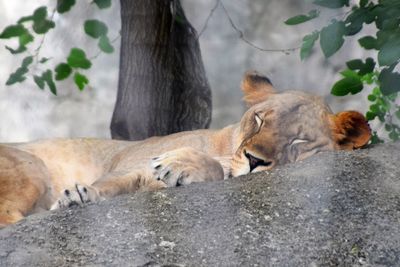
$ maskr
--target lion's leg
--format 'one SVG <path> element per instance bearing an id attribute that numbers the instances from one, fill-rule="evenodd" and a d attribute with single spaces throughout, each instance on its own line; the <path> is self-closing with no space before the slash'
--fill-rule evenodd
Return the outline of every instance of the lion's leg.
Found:
<path id="1" fill-rule="evenodd" d="M 155 178 L 164 182 L 170 187 L 185 185 L 197 182 L 223 180 L 224 178 L 224 169 L 221 162 L 211 157 L 207 154 L 189 147 L 179 148 L 165 153 L 156 158 L 152 159 L 151 166 L 152 166 Z"/>
<path id="2" fill-rule="evenodd" d="M 7 208 L 3 210 L 0 210 L 0 229 L 6 226 L 17 222 L 25 217 L 22 213 L 17 210 L 9 209 Z"/>
<path id="3" fill-rule="evenodd" d="M 152 191 L 164 188 L 166 187 L 165 183 L 160 181 L 154 180 L 151 174 L 147 173 L 144 171 L 137 171 L 133 172 L 112 172 L 105 175 L 90 186 L 77 184 L 74 188 L 64 190 L 61 198 L 54 203 L 51 209 L 54 209 L 73 206 L 78 204 L 78 205 L 89 202 L 95 202 L 122 194 L 130 193 L 138 191 Z"/>
<path id="4" fill-rule="evenodd" d="M 12 147 L 0 146 L 0 227 L 17 222 L 29 214 L 41 209 L 49 209 L 51 201 L 51 188 L 49 173 L 41 160 L 34 156 L 28 153 Z"/>
<path id="5" fill-rule="evenodd" d="M 115 173 L 111 173 L 99 180 L 94 183 L 93 185 L 99 192 L 101 196 L 107 198 L 122 194 L 130 193 L 138 191 L 152 191 L 161 189 L 166 187 L 165 183 L 158 181 L 154 180 L 151 173 L 147 171 L 136 171 L 123 174 Z"/>

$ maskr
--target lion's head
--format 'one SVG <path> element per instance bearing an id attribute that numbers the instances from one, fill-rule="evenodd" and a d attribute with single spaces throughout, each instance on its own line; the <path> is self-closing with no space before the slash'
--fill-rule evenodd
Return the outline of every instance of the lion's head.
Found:
<path id="1" fill-rule="evenodd" d="M 363 146 L 370 140 L 371 134 L 369 126 L 363 115 L 355 111 L 347 111 L 334 114 L 321 98 L 298 91 L 289 91 L 278 94 L 270 82 L 269 79 L 255 72 L 248 72 L 242 82 L 242 89 L 244 93 L 244 99 L 249 108 L 242 118 L 237 140 L 240 140 L 233 158 L 232 169 L 232 175 L 236 176 L 252 172 L 267 170 L 279 165 L 304 159 L 318 152 L 322 151 L 359 148 Z"/>

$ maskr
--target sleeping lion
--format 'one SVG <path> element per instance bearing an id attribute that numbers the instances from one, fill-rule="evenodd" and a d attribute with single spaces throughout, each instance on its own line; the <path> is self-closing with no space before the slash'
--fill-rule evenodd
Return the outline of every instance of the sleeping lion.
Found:
<path id="1" fill-rule="evenodd" d="M 197 182 L 220 180 L 253 172 L 264 171 L 286 163 L 298 161 L 322 151 L 360 148 L 370 140 L 370 129 L 363 115 L 355 111 L 349 111 L 333 114 L 327 105 L 319 97 L 296 91 L 277 93 L 267 78 L 255 72 L 248 72 L 241 83 L 245 102 L 249 107 L 239 123 L 228 126 L 220 130 L 201 130 L 182 132 L 163 137 L 154 137 L 141 141 L 123 141 L 86 138 L 78 139 L 55 139 L 16 144 L 0 144 L 0 227 L 14 223 L 28 215 L 43 210 L 55 209 L 83 203 L 97 201 L 126 193 L 185 185 Z"/>

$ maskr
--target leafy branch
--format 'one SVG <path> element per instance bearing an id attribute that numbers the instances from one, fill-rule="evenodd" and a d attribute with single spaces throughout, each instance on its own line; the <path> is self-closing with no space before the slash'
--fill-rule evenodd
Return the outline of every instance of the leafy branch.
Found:
<path id="1" fill-rule="evenodd" d="M 395 141 L 400 139 L 400 105 L 398 99 L 400 88 L 400 74 L 395 70 L 400 60 L 400 2 L 396 0 L 359 0 L 356 4 L 350 5 L 350 0 L 314 0 L 313 4 L 320 7 L 335 9 L 346 9 L 341 20 L 332 19 L 328 25 L 305 36 L 300 51 L 300 56 L 303 61 L 309 56 L 318 39 L 323 54 L 327 59 L 341 49 L 346 39 L 352 38 L 363 30 L 365 25 L 373 25 L 376 29 L 375 36 L 367 35 L 358 39 L 359 45 L 366 50 L 376 50 L 375 57 L 370 57 L 366 59 L 353 59 L 346 62 L 347 68 L 339 73 L 344 77 L 335 83 L 332 88 L 331 93 L 336 96 L 344 96 L 350 94 L 358 94 L 366 87 L 373 88 L 367 99 L 371 102 L 366 118 L 370 121 L 377 120 L 384 125 L 390 139 Z M 307 14 L 297 15 L 285 21 L 286 25 L 297 25 L 314 19 L 319 16 L 321 10 L 313 9 Z M 373 143 L 382 141 L 374 131 Z"/>
<path id="2" fill-rule="evenodd" d="M 16 24 L 7 26 L 0 34 L 0 39 L 12 39 L 17 38 L 19 46 L 15 48 L 4 46 L 12 54 L 26 54 L 27 56 L 22 60 L 21 65 L 15 72 L 11 73 L 5 85 L 11 85 L 24 82 L 27 78 L 27 75 L 31 75 L 33 80 L 38 87 L 43 90 L 47 86 L 52 94 L 57 95 L 57 82 L 72 77 L 78 89 L 82 91 L 89 82 L 89 79 L 81 72 L 91 68 L 92 64 L 91 59 L 95 59 L 102 53 L 110 54 L 114 52 L 113 44 L 120 36 L 111 41 L 108 36 L 108 28 L 106 24 L 96 19 L 89 19 L 84 22 L 83 29 L 88 36 L 97 40 L 99 51 L 95 56 L 89 59 L 83 49 L 76 47 L 71 48 L 70 52 L 65 62 L 56 63 L 54 67 L 47 67 L 46 70 L 41 70 L 36 66 L 40 64 L 46 66 L 50 58 L 46 57 L 39 58 L 40 52 L 48 32 L 56 27 L 54 16 L 56 12 L 61 15 L 70 11 L 74 6 L 77 0 L 57 0 L 57 5 L 49 17 L 46 5 L 36 9 L 32 15 L 21 17 Z M 110 8 L 111 4 L 111 0 L 93 0 L 92 4 L 96 5 L 100 9 Z M 38 36 L 42 36 L 38 46 L 32 53 L 29 49 L 29 46 Z"/>

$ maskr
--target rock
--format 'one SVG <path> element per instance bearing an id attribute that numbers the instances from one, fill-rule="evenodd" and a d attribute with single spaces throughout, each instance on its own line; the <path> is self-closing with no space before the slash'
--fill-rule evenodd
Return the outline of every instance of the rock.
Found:
<path id="1" fill-rule="evenodd" d="M 322 153 L 301 162 L 280 167 L 268 173 L 258 173 L 220 182 L 198 184 L 151 193 L 140 193 L 120 196 L 110 200 L 71 209 L 33 215 L 21 222 L 0 231 L 0 266 L 154 266 L 305 266 L 400 266 L 400 143 L 390 143 L 352 152 L 336 152 Z"/>

